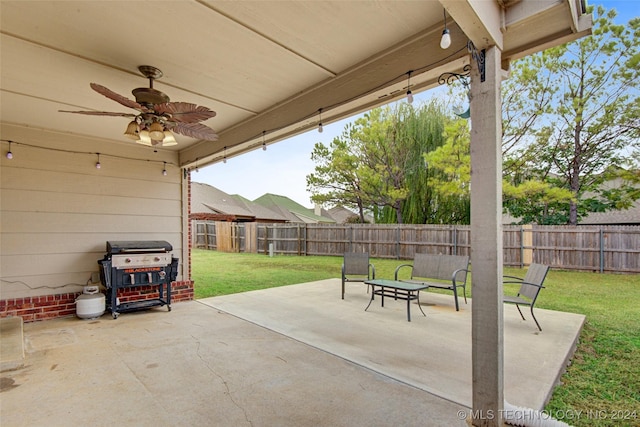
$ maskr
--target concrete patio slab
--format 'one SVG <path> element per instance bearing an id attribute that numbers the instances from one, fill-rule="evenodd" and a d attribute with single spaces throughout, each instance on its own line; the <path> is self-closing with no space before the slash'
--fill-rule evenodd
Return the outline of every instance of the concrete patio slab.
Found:
<path id="1" fill-rule="evenodd" d="M 350 284 L 344 300 L 340 299 L 340 279 L 332 279 L 323 281 L 205 299 L 201 302 L 346 359 L 352 362 L 466 407 L 472 407 L 471 336 L 471 298 L 466 306 L 461 298 L 460 311 L 455 311 L 453 296 L 428 292 L 421 292 L 421 305 L 427 316 L 425 318 L 413 302 L 411 322 L 407 322 L 405 301 L 385 299 L 385 307 L 381 308 L 379 298 L 364 312 L 370 297 L 362 284 Z M 585 317 L 581 315 L 538 309 L 534 311 L 544 331 L 539 332 L 532 319 L 522 320 L 515 306 L 504 306 L 504 393 L 506 401 L 515 405 L 535 409 L 543 409 L 574 351 Z"/>
<path id="2" fill-rule="evenodd" d="M 377 301 L 365 312 L 369 297 L 362 286 L 350 285 L 345 301 L 340 299 L 340 280 L 329 280 L 174 304 L 171 313 L 162 308 L 124 314 L 114 321 L 108 313 L 96 320 L 64 319 L 24 324 L 25 367 L 2 373 L 0 408 L 3 426 L 61 426 L 99 425 L 172 426 L 464 426 L 471 393 L 470 354 L 470 304 L 455 312 L 451 295 L 423 294 L 425 316 L 413 305 L 411 324 L 406 319 L 406 303 L 389 300 L 382 309 Z M 533 321 L 522 321 L 513 307 L 505 307 L 505 397 L 513 404 L 539 409 L 565 364 L 585 317 L 542 310 L 536 312 L 544 331 L 538 334 Z M 514 361 L 520 359 L 518 366 L 528 366 L 524 373 L 514 367 Z M 514 382 L 516 372 L 521 380 Z"/>
<path id="3" fill-rule="evenodd" d="M 0 372 L 21 368 L 24 364 L 24 349 L 23 326 L 23 319 L 19 317 L 7 317 L 0 319 L 0 348 Z"/>

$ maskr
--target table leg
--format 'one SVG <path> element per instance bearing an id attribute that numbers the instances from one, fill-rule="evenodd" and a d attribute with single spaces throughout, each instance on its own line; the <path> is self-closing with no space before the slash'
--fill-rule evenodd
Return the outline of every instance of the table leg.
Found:
<path id="1" fill-rule="evenodd" d="M 423 315 L 426 317 L 426 315 L 422 309 L 420 304 L 419 295 L 420 291 L 417 291 L 416 297 L 417 303 Z"/>
<path id="2" fill-rule="evenodd" d="M 412 293 L 408 291 L 406 299 L 407 301 L 407 314 L 408 322 L 411 322 L 410 311 L 410 305 L 411 297 Z"/>

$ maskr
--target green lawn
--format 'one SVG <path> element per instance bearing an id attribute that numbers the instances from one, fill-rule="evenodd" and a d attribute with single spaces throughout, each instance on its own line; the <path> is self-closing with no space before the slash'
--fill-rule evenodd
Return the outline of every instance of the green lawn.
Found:
<path id="1" fill-rule="evenodd" d="M 554 413 L 558 411 L 582 411 L 583 416 L 570 422 L 576 426 L 640 426 L 640 275 L 621 275 L 551 270 L 545 282 L 546 287 L 540 295 L 536 307 L 583 314 L 587 317 L 576 353 L 562 380 L 562 385 L 556 389 L 550 402 L 545 409 Z M 200 298 L 339 277 L 342 257 L 314 256 L 305 257 L 291 256 L 269 256 L 254 254 L 232 254 L 194 249 L 192 255 L 192 275 L 195 282 L 195 297 Z M 391 278 L 397 266 L 405 261 L 382 259 L 372 259 L 378 278 Z M 523 276 L 525 270 L 505 268 L 505 274 Z M 505 287 L 506 292 L 517 293 L 517 288 Z M 628 419 L 611 419 L 617 416 Z"/>

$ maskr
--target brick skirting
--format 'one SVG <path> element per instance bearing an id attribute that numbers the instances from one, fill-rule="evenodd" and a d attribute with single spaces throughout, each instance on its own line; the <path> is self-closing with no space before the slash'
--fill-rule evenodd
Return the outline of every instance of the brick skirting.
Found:
<path id="1" fill-rule="evenodd" d="M 76 312 L 75 300 L 81 293 L 66 293 L 60 294 L 28 297 L 0 300 L 0 317 L 18 316 L 23 318 L 24 322 L 31 322 L 56 318 L 74 316 Z M 158 298 L 157 286 L 135 286 L 119 292 L 118 296 L 122 302 L 145 299 L 153 299 Z M 172 289 L 171 300 L 172 304 L 176 302 L 194 300 L 194 281 L 180 281 L 172 283 Z"/>

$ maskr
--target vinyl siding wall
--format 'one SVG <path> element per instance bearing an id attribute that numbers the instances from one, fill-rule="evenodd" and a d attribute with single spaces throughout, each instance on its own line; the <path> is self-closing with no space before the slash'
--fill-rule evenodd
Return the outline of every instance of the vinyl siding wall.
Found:
<path id="1" fill-rule="evenodd" d="M 125 141 L 118 143 L 72 135 L 51 133 L 24 127 L 3 124 L 0 130 L 2 139 L 15 141 L 11 148 L 13 160 L 6 159 L 8 144 L 3 141 L 0 162 L 0 300 L 79 293 L 99 270 L 97 260 L 104 258 L 107 240 L 166 240 L 173 245 L 173 255 L 180 258 L 178 281 L 188 281 L 188 247 L 185 247 L 187 182 L 177 164 L 177 153 L 144 147 Z M 95 168 L 99 151 L 101 168 Z M 165 161 L 168 175 L 162 175 Z"/>

